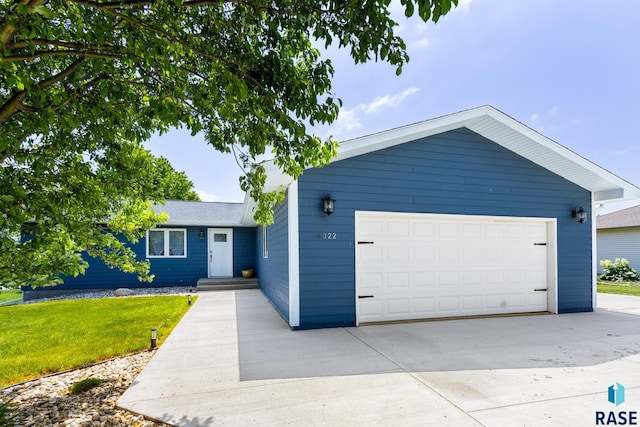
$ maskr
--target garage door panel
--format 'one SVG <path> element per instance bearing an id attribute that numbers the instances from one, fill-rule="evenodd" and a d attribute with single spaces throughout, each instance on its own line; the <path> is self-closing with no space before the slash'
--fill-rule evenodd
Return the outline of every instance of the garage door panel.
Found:
<path id="1" fill-rule="evenodd" d="M 375 297 L 358 300 L 358 318 L 359 322 L 473 315 L 547 310 L 547 292 L 535 292 L 534 289 L 547 289 L 547 246 L 533 243 L 547 243 L 547 222 L 525 219 L 508 219 L 439 215 L 358 212 L 356 235 L 357 241 L 370 241 L 375 243 L 358 245 L 356 249 L 357 291 L 359 295 L 370 294 Z"/>
<path id="2" fill-rule="evenodd" d="M 413 248 L 412 255 L 412 259 L 415 263 L 419 263 L 421 267 L 425 267 L 433 264 L 435 260 L 435 248 L 423 245 L 417 245 Z"/>
<path id="3" fill-rule="evenodd" d="M 452 313 L 459 313 L 459 297 L 455 296 L 450 296 L 448 297 L 440 297 L 437 299 L 438 303 L 438 309 L 439 313 L 443 313 L 444 315 L 448 315 Z"/>
<path id="4" fill-rule="evenodd" d="M 434 223 L 431 221 L 422 221 L 418 220 L 413 222 L 412 234 L 416 239 L 421 239 L 434 236 Z"/>
<path id="5" fill-rule="evenodd" d="M 395 315 L 401 318 L 406 318 L 409 314 L 410 298 L 394 298 L 387 300 L 386 309 L 386 313 L 390 315 Z"/>
<path id="6" fill-rule="evenodd" d="M 480 284 L 484 283 L 484 273 L 481 271 L 468 271 L 461 273 L 462 278 L 461 282 L 465 285 L 469 285 Z"/>
<path id="7" fill-rule="evenodd" d="M 385 286 L 389 288 L 408 288 L 410 281 L 410 277 L 409 273 L 405 272 L 390 272 L 386 276 Z"/>
<path id="8" fill-rule="evenodd" d="M 409 225 L 409 221 L 387 221 L 385 231 L 385 236 L 389 236 L 395 239 L 406 237 L 410 235 Z"/>
<path id="9" fill-rule="evenodd" d="M 454 237 L 458 236 L 458 222 L 440 222 L 436 224 L 437 230 L 437 235 L 440 237 Z"/>
<path id="10" fill-rule="evenodd" d="M 382 287 L 383 276 L 382 273 L 363 273 L 359 272 L 357 276 L 358 281 L 360 289 L 364 290 L 371 289 L 381 289 Z"/>
<path id="11" fill-rule="evenodd" d="M 473 311 L 478 310 L 482 310 L 483 306 L 483 299 L 482 295 L 467 295 L 462 298 L 462 309 L 466 311 L 472 310 Z"/>
<path id="12" fill-rule="evenodd" d="M 454 286 L 458 284 L 458 271 L 441 271 L 438 275 L 438 280 L 437 285 L 442 286 Z"/>
<path id="13" fill-rule="evenodd" d="M 415 287 L 434 286 L 435 282 L 435 276 L 434 272 L 430 271 L 423 271 L 419 272 L 413 272 L 413 286 Z"/>
<path id="14" fill-rule="evenodd" d="M 408 246 L 399 244 L 392 244 L 384 249 L 384 259 L 388 262 L 403 265 L 409 263 L 410 259 L 409 254 L 410 249 Z"/>

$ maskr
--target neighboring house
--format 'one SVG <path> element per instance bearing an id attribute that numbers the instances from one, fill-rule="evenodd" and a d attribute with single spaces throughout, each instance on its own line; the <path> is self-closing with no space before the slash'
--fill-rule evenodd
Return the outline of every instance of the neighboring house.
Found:
<path id="1" fill-rule="evenodd" d="M 599 264 L 599 261 L 607 259 L 613 261 L 617 258 L 624 258 L 628 260 L 631 267 L 640 271 L 640 206 L 636 206 L 607 214 L 597 216 L 596 222 L 597 234 L 597 257 L 598 263 L 597 268 L 598 274 L 602 274 L 602 268 Z"/>
<path id="2" fill-rule="evenodd" d="M 247 197 L 243 205 L 169 201 L 166 207 L 172 219 L 135 248 L 141 257 L 149 257 L 156 280 L 149 286 L 194 285 L 199 278 L 232 275 L 239 278 L 241 269 L 254 266 L 263 293 L 293 329 L 350 326 L 371 322 L 535 312 L 562 313 L 592 311 L 595 305 L 595 228 L 592 223 L 593 204 L 640 198 L 639 189 L 491 107 L 485 106 L 343 142 L 336 160 L 324 168 L 310 168 L 296 181 L 282 174 L 270 164 L 266 190 L 286 188 L 286 200 L 275 208 L 275 222 L 267 227 L 257 227 L 252 217 L 254 202 Z M 70 280 L 63 286 L 103 285 L 132 286 L 137 283 L 133 276 L 92 266 L 84 277 Z M 223 271 L 209 262 L 211 250 L 224 241 L 232 241 L 233 255 Z M 223 205 L 235 212 L 222 222 Z M 213 209 L 206 215 L 196 215 L 203 205 Z M 183 249 L 180 233 L 187 235 Z"/>

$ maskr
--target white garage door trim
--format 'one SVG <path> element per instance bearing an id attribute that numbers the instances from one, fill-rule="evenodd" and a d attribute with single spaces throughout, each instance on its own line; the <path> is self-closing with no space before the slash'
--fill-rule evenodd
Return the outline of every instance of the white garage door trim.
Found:
<path id="1" fill-rule="evenodd" d="M 542 311 L 557 313 L 557 224 L 555 218 L 508 217 L 355 211 L 356 324 L 385 321 L 412 320 L 427 318 L 450 317 Z M 520 235 L 516 233 L 511 236 L 514 245 L 521 247 L 526 239 L 534 249 L 517 249 L 528 255 L 526 265 L 531 269 L 526 273 L 526 266 L 520 271 L 503 270 L 509 274 L 535 274 L 546 263 L 546 270 L 535 279 L 546 292 L 525 293 L 523 285 L 514 285 L 513 293 L 506 286 L 518 281 L 503 279 L 492 283 L 487 277 L 497 272 L 495 265 L 502 265 L 498 253 L 506 260 L 517 256 L 501 236 L 491 240 L 491 233 L 500 229 L 531 232 L 530 237 L 523 236 L 517 244 Z M 493 266 L 485 260 L 469 267 L 469 260 L 477 260 L 473 252 L 483 251 L 483 257 L 493 257 Z M 447 267 L 443 267 L 447 249 L 460 258 Z M 438 237 L 433 232 L 448 242 L 458 242 L 448 248 L 437 244 Z M 447 236 L 445 228 L 455 232 L 465 229 L 464 233 Z M 458 292 L 466 293 L 463 304 Z M 474 280 L 483 286 L 470 287 Z M 387 272 L 387 268 L 396 268 L 392 275 Z M 498 245 L 496 251 L 484 246 Z M 380 238 L 379 245 L 370 242 Z M 455 247 L 466 248 L 457 253 Z M 437 248 L 438 263 L 434 257 Z M 387 250 L 382 250 L 386 241 Z M 446 308 L 447 301 L 453 304 Z M 453 269 L 452 265 L 462 265 Z M 384 269 L 377 268 L 384 264 Z M 379 261 L 386 257 L 387 261 Z"/>

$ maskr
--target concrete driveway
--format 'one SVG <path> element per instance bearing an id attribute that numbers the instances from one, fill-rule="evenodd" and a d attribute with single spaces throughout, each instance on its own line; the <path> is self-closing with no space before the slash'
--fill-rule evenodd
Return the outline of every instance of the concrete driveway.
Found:
<path id="1" fill-rule="evenodd" d="M 640 298 L 598 294 L 599 309 L 592 313 L 508 317 L 425 322 L 291 332 L 258 289 L 201 293 L 198 300 L 118 403 L 120 407 L 179 426 L 256 425 L 281 426 L 408 426 L 412 425 L 465 426 L 596 426 L 596 412 L 640 411 Z M 608 387 L 618 382 L 625 387 L 625 402 L 618 406 L 608 402 Z"/>

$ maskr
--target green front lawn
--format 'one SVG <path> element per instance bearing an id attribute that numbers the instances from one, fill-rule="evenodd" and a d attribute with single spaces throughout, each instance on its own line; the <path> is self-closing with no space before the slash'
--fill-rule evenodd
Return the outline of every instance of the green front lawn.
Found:
<path id="1" fill-rule="evenodd" d="M 145 296 L 141 297 L 64 300 L 14 306 L 0 307 L 0 388 L 50 373 L 76 368 L 91 363 L 150 348 L 151 328 L 157 328 L 157 344 L 161 344 L 189 308 L 186 296 Z"/>
<path id="2" fill-rule="evenodd" d="M 640 282 L 622 282 L 602 281 L 598 280 L 597 285 L 597 291 L 603 293 L 618 294 L 625 295 L 640 296 Z"/>
<path id="3" fill-rule="evenodd" d="M 0 303 L 2 303 L 8 301 L 20 299 L 22 298 L 22 292 L 19 290 L 3 290 L 1 291 L 0 292 Z"/>

